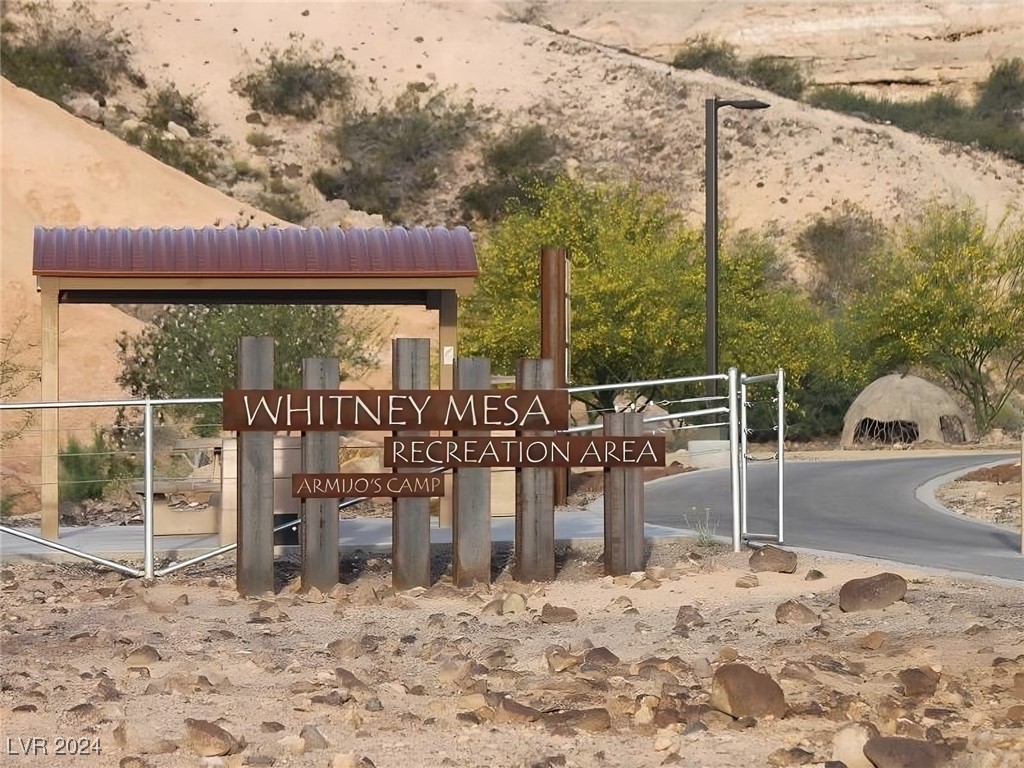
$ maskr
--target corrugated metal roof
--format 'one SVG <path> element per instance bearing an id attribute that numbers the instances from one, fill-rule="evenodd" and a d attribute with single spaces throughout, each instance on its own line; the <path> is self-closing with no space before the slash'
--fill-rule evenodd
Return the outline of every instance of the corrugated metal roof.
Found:
<path id="1" fill-rule="evenodd" d="M 33 272 L 36 276 L 77 277 L 249 277 L 316 276 L 477 277 L 479 270 L 471 233 L 465 227 L 344 229 L 288 227 L 214 228 L 52 228 L 36 227 L 34 237 Z"/>

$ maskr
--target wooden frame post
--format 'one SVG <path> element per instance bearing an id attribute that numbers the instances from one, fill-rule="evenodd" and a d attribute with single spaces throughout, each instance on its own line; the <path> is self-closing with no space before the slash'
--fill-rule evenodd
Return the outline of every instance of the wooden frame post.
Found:
<path id="1" fill-rule="evenodd" d="M 430 514 L 428 498 L 397 498 L 392 500 L 392 544 L 393 566 L 392 583 L 394 591 L 401 591 L 420 586 L 430 587 Z M 393 368 L 393 389 L 401 391 L 430 389 L 430 339 L 399 338 L 393 340 L 392 352 Z M 398 473 L 423 471 L 419 469 L 398 469 Z M 402 436 L 414 436 L 422 433 L 409 431 Z"/>
<path id="2" fill-rule="evenodd" d="M 606 574 L 616 576 L 643 570 L 645 555 L 643 469 L 636 467 L 606 467 L 603 472 L 604 490 L 604 561 Z M 619 436 L 638 436 L 643 434 L 643 416 L 638 413 L 608 413 L 603 416 L 603 434 L 608 437 Z"/>
<path id="3" fill-rule="evenodd" d="M 237 512 L 237 550 L 236 585 L 239 593 L 246 596 L 273 592 L 274 586 L 274 433 L 267 431 L 240 431 L 238 435 Z M 239 342 L 237 369 L 238 389 L 272 389 L 274 385 L 274 360 L 273 337 L 242 337 Z"/>
<path id="4" fill-rule="evenodd" d="M 59 408 L 45 408 L 40 415 L 41 439 L 41 487 L 40 491 L 41 511 L 41 537 L 55 541 L 59 536 Z M 41 402 L 57 402 L 59 398 L 59 315 L 58 288 L 54 279 L 41 279 Z"/>
<path id="5" fill-rule="evenodd" d="M 455 385 L 456 367 L 458 299 L 456 290 L 442 290 L 440 296 L 438 334 L 439 360 L 439 390 L 452 390 Z M 443 479 L 445 494 L 439 500 L 439 525 L 443 528 L 453 528 L 454 514 L 453 510 L 454 500 L 453 486 L 454 480 L 452 473 L 446 473 Z M 481 388 L 489 388 L 491 382 L 487 381 Z"/>
<path id="6" fill-rule="evenodd" d="M 313 587 L 326 593 L 339 583 L 339 498 L 307 498 L 302 501 L 300 534 L 301 552 L 301 589 L 306 592 Z M 339 432 L 308 431 L 302 434 L 302 471 L 306 473 L 337 473 L 339 469 Z M 339 360 L 326 358 L 308 358 L 303 360 L 303 388 L 318 390 L 338 390 L 340 383 Z"/>
<path id="7" fill-rule="evenodd" d="M 554 541 L 554 481 L 555 469 L 548 467 L 527 467 L 516 469 L 516 539 L 515 543 L 516 565 L 516 578 L 521 581 L 551 581 L 555 576 Z M 548 359 L 521 359 L 517 372 L 517 389 L 553 389 L 555 385 L 553 361 Z M 527 434 L 541 435 L 545 432 L 523 432 Z"/>
<path id="8" fill-rule="evenodd" d="M 541 252 L 540 269 L 541 358 L 552 360 L 554 368 L 554 388 L 564 388 L 568 386 L 568 337 L 569 333 L 568 300 L 568 250 L 557 248 L 543 248 Z M 567 502 L 570 469 L 558 469 L 554 474 L 554 504 L 564 506 Z"/>
<path id="9" fill-rule="evenodd" d="M 491 470 L 487 468 L 459 468 L 454 471 L 453 494 L 453 580 L 456 586 L 465 587 L 471 586 L 476 582 L 490 584 L 492 544 L 491 519 Z M 456 385 L 458 389 L 471 390 L 486 390 L 491 388 L 491 362 L 485 358 L 462 358 L 457 361 L 456 374 Z M 488 434 L 487 432 L 465 431 L 458 434 L 471 436 Z"/>

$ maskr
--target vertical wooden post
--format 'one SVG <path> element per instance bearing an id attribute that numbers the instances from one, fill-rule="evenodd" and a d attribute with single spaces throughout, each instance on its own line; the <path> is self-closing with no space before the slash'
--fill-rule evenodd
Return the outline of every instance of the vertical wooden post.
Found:
<path id="1" fill-rule="evenodd" d="M 568 312 L 567 253 L 565 249 L 543 248 L 541 252 L 540 279 L 541 358 L 552 360 L 554 368 L 554 388 L 567 388 Z M 569 484 L 569 468 L 554 470 L 554 504 L 561 506 L 566 504 Z"/>
<path id="2" fill-rule="evenodd" d="M 490 583 L 491 554 L 492 550 L 490 488 L 491 469 L 487 468 L 461 468 L 454 471 L 453 496 L 453 549 L 454 553 L 453 578 L 455 585 L 461 587 L 472 586 L 474 582 Z M 491 388 L 491 362 L 485 358 L 460 358 L 456 368 L 456 388 L 464 390 L 485 390 Z M 487 435 L 487 432 L 465 431 L 459 435 Z"/>
<path id="3" fill-rule="evenodd" d="M 236 586 L 240 594 L 247 596 L 272 592 L 274 587 L 274 560 L 273 537 L 274 505 L 274 433 L 267 431 L 246 431 L 238 433 L 237 530 Z M 242 337 L 239 342 L 237 369 L 238 389 L 272 389 L 274 372 L 273 337 Z"/>
<path id="4" fill-rule="evenodd" d="M 439 372 L 438 387 L 441 391 L 454 389 L 456 360 L 458 302 L 456 290 L 440 290 L 438 338 L 439 354 Z M 439 500 L 439 526 L 443 528 L 453 528 L 453 508 L 454 500 L 453 485 L 454 479 L 452 473 L 446 473 L 443 478 L 445 494 Z M 489 381 L 481 388 L 490 388 Z"/>
<path id="5" fill-rule="evenodd" d="M 41 508 L 41 537 L 55 541 L 59 536 L 59 408 L 42 409 L 40 416 L 41 438 L 41 488 L 40 492 Z M 57 402 L 59 398 L 59 314 L 58 291 L 53 279 L 41 278 L 41 402 Z"/>
<path id="6" fill-rule="evenodd" d="M 604 552 L 605 574 L 610 575 L 621 575 L 643 570 L 645 553 L 643 469 L 636 467 L 605 467 L 604 472 Z M 610 413 L 603 416 L 603 435 L 608 436 L 634 436 L 643 434 L 643 416 L 638 413 Z"/>
<path id="7" fill-rule="evenodd" d="M 300 534 L 301 550 L 301 589 L 305 591 L 314 588 L 327 593 L 339 582 L 339 499 L 310 498 L 302 502 Z M 310 431 L 302 434 L 302 465 L 304 473 L 337 473 L 339 469 L 339 432 Z M 326 390 L 337 390 L 340 383 L 340 370 L 338 359 L 310 358 L 303 360 L 303 387 L 307 389 Z"/>
<path id="8" fill-rule="evenodd" d="M 392 519 L 393 588 L 397 591 L 407 590 L 419 586 L 430 587 L 430 518 L 428 498 L 397 498 L 392 501 L 393 508 Z M 399 338 L 393 340 L 392 356 L 393 364 L 393 388 L 399 391 L 430 389 L 430 339 Z M 408 431 L 402 432 L 402 436 L 412 436 L 424 433 Z M 398 469 L 398 473 L 423 471 L 418 469 Z"/>
<path id="9" fill-rule="evenodd" d="M 549 581 L 555 578 L 554 540 L 554 468 L 516 468 L 516 578 L 521 581 Z M 553 389 L 555 384 L 553 362 L 548 359 L 521 359 L 517 373 L 517 388 L 522 389 Z M 541 432 L 524 432 L 523 434 L 545 434 Z"/>
<path id="10" fill-rule="evenodd" d="M 1021 502 L 1021 543 L 1020 550 L 1022 555 L 1024 555 L 1024 434 L 1022 434 L 1021 453 L 1021 491 L 1022 495 Z"/>

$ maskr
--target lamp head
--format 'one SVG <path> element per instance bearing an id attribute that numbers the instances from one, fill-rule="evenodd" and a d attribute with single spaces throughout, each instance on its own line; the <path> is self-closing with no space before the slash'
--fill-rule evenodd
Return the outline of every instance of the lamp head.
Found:
<path id="1" fill-rule="evenodd" d="M 755 99 L 742 99 L 740 100 L 720 100 L 716 103 L 719 107 L 724 106 L 728 106 L 742 110 L 755 110 L 768 108 L 771 104 Z"/>

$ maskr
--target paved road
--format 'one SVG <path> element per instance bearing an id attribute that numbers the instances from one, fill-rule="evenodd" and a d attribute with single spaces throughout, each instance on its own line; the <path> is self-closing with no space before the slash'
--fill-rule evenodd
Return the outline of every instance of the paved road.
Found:
<path id="1" fill-rule="evenodd" d="M 784 543 L 793 546 L 838 552 L 1024 581 L 1024 557 L 1020 553 L 1020 536 L 1015 532 L 967 520 L 941 510 L 930 493 L 950 472 L 955 475 L 967 468 L 1013 460 L 1018 454 L 958 456 L 845 461 L 787 461 L 785 468 L 785 494 Z M 706 470 L 664 478 L 649 484 L 645 496 L 646 523 L 692 529 L 710 508 L 717 535 L 731 536 L 732 526 L 728 470 Z M 748 472 L 748 530 L 754 533 L 774 533 L 777 529 L 777 462 L 752 463 Z"/>

